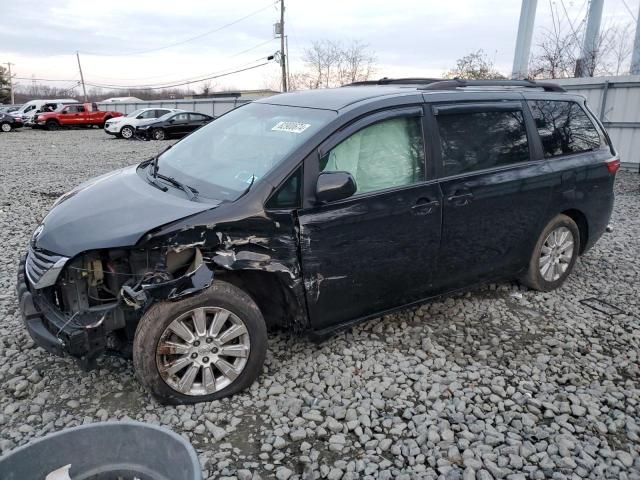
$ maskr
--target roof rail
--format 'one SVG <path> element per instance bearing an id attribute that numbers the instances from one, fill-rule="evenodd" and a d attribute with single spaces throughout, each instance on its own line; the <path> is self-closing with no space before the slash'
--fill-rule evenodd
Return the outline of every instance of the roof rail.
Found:
<path id="1" fill-rule="evenodd" d="M 450 80 L 433 81 L 424 86 L 419 89 L 428 90 L 448 90 L 457 88 L 472 87 L 509 87 L 532 88 L 539 88 L 549 92 L 567 92 L 564 88 L 557 84 L 545 82 L 537 82 L 529 80 L 468 80 L 455 78 Z"/>
<path id="2" fill-rule="evenodd" d="M 379 85 L 416 85 L 429 84 L 441 81 L 441 79 L 427 78 L 400 78 L 396 79 L 385 77 L 378 80 L 374 80 L 360 81 L 351 83 L 343 86 L 356 86 Z"/>

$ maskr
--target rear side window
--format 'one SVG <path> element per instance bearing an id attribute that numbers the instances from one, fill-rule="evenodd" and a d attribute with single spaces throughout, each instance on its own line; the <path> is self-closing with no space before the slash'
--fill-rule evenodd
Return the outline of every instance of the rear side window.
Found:
<path id="1" fill-rule="evenodd" d="M 529 147 L 523 113 L 519 111 L 472 111 L 474 112 L 446 113 L 437 115 L 444 175 L 448 176 L 512 164 L 529 160 Z"/>
<path id="2" fill-rule="evenodd" d="M 564 101 L 545 101 L 539 100 L 528 102 L 540 136 L 546 158 L 594 150 L 599 148 L 601 144 L 601 136 L 581 106 L 574 102 Z"/>

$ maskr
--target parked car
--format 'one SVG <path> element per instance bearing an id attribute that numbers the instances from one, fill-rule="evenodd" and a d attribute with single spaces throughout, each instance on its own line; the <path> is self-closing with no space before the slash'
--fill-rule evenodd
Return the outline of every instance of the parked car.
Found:
<path id="1" fill-rule="evenodd" d="M 19 109 L 21 107 L 19 106 L 0 106 L 0 113 L 11 113 Z"/>
<path id="2" fill-rule="evenodd" d="M 248 387 L 261 372 L 267 346 L 267 327 L 279 326 L 319 338 L 363 320 L 481 283 L 517 278 L 533 289 L 547 292 L 563 285 L 579 256 L 592 247 L 607 228 L 614 201 L 613 184 L 620 162 L 602 125 L 578 95 L 567 93 L 558 85 L 523 81 L 406 81 L 386 79 L 378 83 L 283 94 L 256 101 L 229 112 L 152 159 L 93 179 L 60 197 L 35 233 L 19 268 L 17 289 L 25 325 L 37 344 L 58 355 L 71 354 L 87 369 L 106 349 L 132 355 L 138 377 L 156 397 L 167 403 L 192 403 L 225 397 Z"/>
<path id="3" fill-rule="evenodd" d="M 33 128 L 39 128 L 43 126 L 38 125 L 35 120 L 40 113 L 59 112 L 65 108 L 69 104 L 63 103 L 59 103 L 53 102 L 44 104 L 40 107 L 34 110 L 32 110 L 28 113 L 22 116 L 25 126 Z"/>
<path id="4" fill-rule="evenodd" d="M 156 108 L 142 108 L 119 117 L 113 118 L 105 122 L 104 129 L 105 133 L 127 139 L 132 138 L 135 134 L 135 130 L 137 126 L 148 121 L 157 119 L 171 113 L 183 112 L 178 109 Z"/>
<path id="5" fill-rule="evenodd" d="M 154 120 L 150 120 L 140 123 L 136 129 L 136 134 L 145 139 L 163 140 L 169 138 L 182 137 L 190 133 L 212 121 L 213 117 L 205 114 L 194 112 L 182 112 L 178 113 L 172 112 Z"/>
<path id="6" fill-rule="evenodd" d="M 19 117 L 24 123 L 30 115 L 31 116 L 42 111 L 45 106 L 53 106 L 53 110 L 58 109 L 61 105 L 78 104 L 77 100 L 73 99 L 39 99 L 35 100 L 32 100 L 24 104 L 18 109 L 11 112 L 11 115 L 17 118 Z"/>
<path id="7" fill-rule="evenodd" d="M 16 128 L 19 128 L 23 126 L 22 120 L 20 118 L 16 118 L 7 113 L 0 113 L 0 131 L 7 133 L 11 131 Z"/>
<path id="8" fill-rule="evenodd" d="M 49 130 L 55 130 L 61 127 L 92 126 L 98 126 L 102 128 L 105 123 L 112 118 L 122 116 L 122 112 L 110 111 L 100 111 L 96 103 L 83 103 L 85 104 L 68 105 L 57 111 L 38 114 L 34 121 L 36 125 L 45 127 Z"/>

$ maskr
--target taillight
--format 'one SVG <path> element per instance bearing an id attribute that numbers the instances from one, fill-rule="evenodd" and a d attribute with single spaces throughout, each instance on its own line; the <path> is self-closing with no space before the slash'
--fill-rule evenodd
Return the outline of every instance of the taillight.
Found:
<path id="1" fill-rule="evenodd" d="M 620 166 L 620 161 L 618 158 L 615 158 L 611 159 L 606 162 L 607 168 L 610 174 L 614 174 L 619 170 Z"/>

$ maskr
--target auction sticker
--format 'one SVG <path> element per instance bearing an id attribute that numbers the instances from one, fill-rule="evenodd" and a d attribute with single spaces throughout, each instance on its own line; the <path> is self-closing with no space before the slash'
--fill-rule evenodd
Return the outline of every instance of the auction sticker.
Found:
<path id="1" fill-rule="evenodd" d="M 280 121 L 270 130 L 275 131 L 280 131 L 294 133 L 299 134 L 303 132 L 312 125 L 303 123 L 298 122 L 286 121 Z"/>

